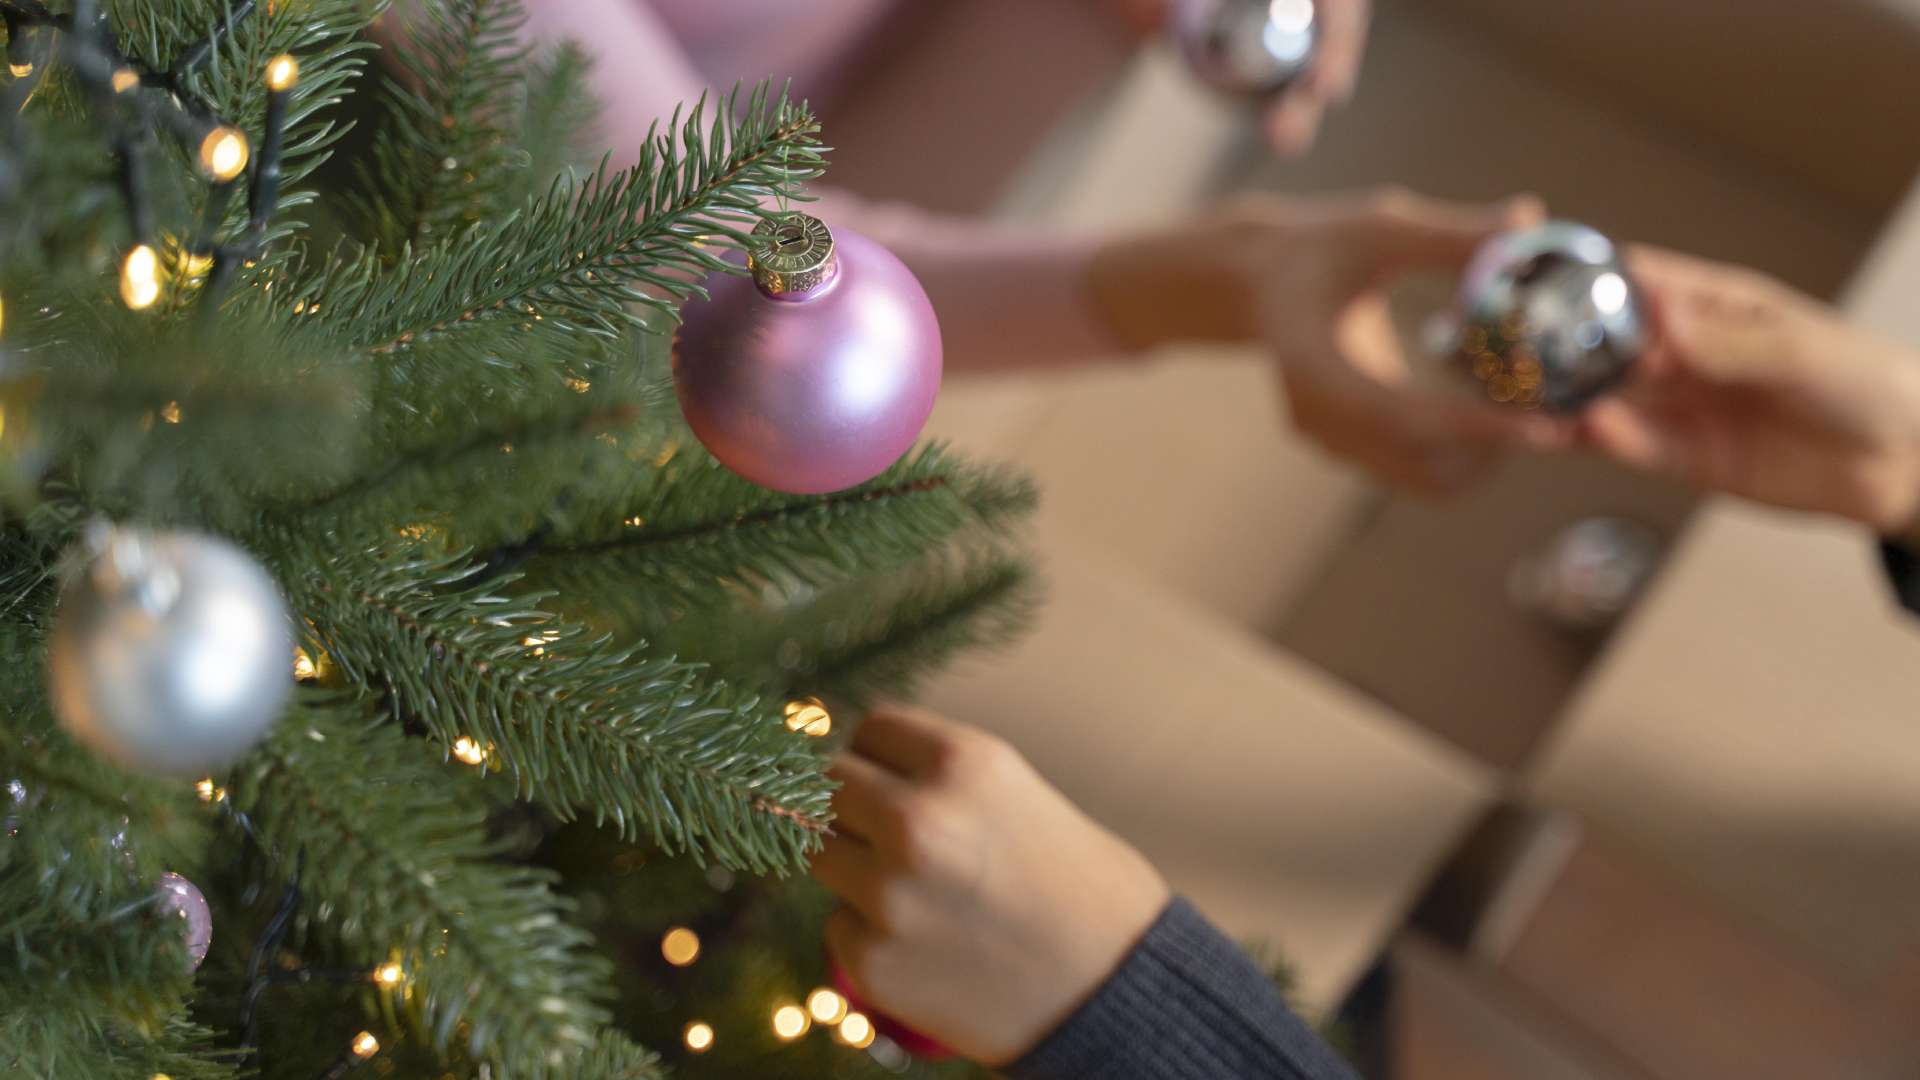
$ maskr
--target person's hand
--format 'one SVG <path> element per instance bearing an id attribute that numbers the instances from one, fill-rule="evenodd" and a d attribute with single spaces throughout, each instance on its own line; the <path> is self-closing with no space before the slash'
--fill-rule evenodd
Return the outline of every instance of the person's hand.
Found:
<path id="1" fill-rule="evenodd" d="M 1489 233 L 1541 221 L 1544 212 L 1536 200 L 1521 197 L 1488 207 L 1451 204 L 1390 189 L 1365 195 L 1292 200 L 1269 197 L 1247 201 L 1199 223 L 1113 242 L 1096 253 L 1091 277 L 1096 304 L 1121 340 L 1140 348 L 1178 340 L 1259 340 L 1271 346 L 1278 360 L 1294 425 L 1334 454 L 1355 461 L 1394 485 L 1430 494 L 1453 492 L 1483 474 L 1505 452 L 1514 448 L 1555 449 L 1571 442 L 1571 425 L 1542 413 L 1503 407 L 1418 383 L 1399 344 L 1388 311 L 1387 288 L 1408 270 L 1458 270 Z"/>
<path id="2" fill-rule="evenodd" d="M 1266 108 L 1264 124 L 1269 143 L 1282 154 L 1303 155 L 1314 143 L 1328 109 L 1350 102 L 1357 86 L 1369 25 L 1371 0 L 1316 0 L 1316 17 L 1320 20 L 1318 50 L 1308 70 L 1287 88 Z"/>
<path id="3" fill-rule="evenodd" d="M 826 925 L 827 948 L 860 996 L 877 1008 L 982 1064 L 1003 1065 L 1020 1058 L 1100 987 L 1169 901 L 1168 887 L 1144 857 L 1077 810 L 1004 741 L 986 733 L 915 711 L 885 710 L 870 715 L 836 763 L 835 832 L 814 861 L 813 874 L 846 903 Z"/>
<path id="4" fill-rule="evenodd" d="M 1910 529 L 1920 514 L 1920 354 L 1848 326 L 1826 306 L 1758 273 L 1643 247 L 1630 252 L 1629 265 L 1654 322 L 1655 340 L 1623 392 L 1590 405 L 1579 420 L 1582 441 L 1627 464 L 1672 475 L 1690 483 L 1776 505 L 1844 516 L 1889 534 Z"/>
<path id="5" fill-rule="evenodd" d="M 1316 16 L 1320 21 L 1318 51 L 1308 71 L 1283 90 L 1265 109 L 1263 121 L 1270 145 L 1286 155 L 1304 154 L 1313 144 L 1328 109 L 1350 101 L 1356 89 L 1369 26 L 1371 0 L 1316 0 Z M 1108 7 L 1137 34 L 1165 28 L 1173 0 L 1107 0 Z"/>

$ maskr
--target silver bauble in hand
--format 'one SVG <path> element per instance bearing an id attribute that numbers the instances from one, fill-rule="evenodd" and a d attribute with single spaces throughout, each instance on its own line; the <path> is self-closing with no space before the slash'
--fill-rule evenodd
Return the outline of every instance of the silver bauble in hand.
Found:
<path id="1" fill-rule="evenodd" d="M 248 555 L 225 541 L 199 534 L 99 526 L 88 534 L 87 556 L 64 585 L 48 651 L 51 695 L 58 719 L 75 738 L 126 769 L 194 777 L 230 763 L 256 742 L 279 716 L 292 682 L 293 641 L 286 608 L 272 578 Z"/>
<path id="2" fill-rule="evenodd" d="M 1204 83 L 1229 94 L 1262 97 L 1278 93 L 1306 71 L 1311 64 L 1318 46 L 1319 24 L 1314 0 L 1177 0 L 1171 16 L 1172 35 L 1189 66 Z"/>
<path id="3" fill-rule="evenodd" d="M 1456 356 L 1495 402 L 1574 412 L 1624 379 L 1648 342 L 1647 326 L 1634 286 L 1611 241 L 1598 231 L 1577 223 L 1560 221 L 1498 234 L 1485 242 L 1471 260 L 1459 287 L 1453 345 Z"/>

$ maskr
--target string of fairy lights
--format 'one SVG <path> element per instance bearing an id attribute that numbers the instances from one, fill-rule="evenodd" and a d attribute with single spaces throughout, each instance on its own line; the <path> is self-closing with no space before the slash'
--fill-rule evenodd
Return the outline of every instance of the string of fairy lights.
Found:
<path id="1" fill-rule="evenodd" d="M 96 0 L 77 0 L 70 14 L 57 15 L 34 0 L 0 0 L 0 15 L 9 30 L 8 67 L 17 84 L 7 112 L 16 112 L 32 97 L 54 56 L 56 34 L 67 39 L 61 56 L 118 125 L 112 136 L 133 241 L 119 261 L 118 294 L 127 309 L 151 309 L 165 294 L 171 277 L 202 285 L 203 312 L 214 310 L 236 267 L 258 257 L 279 189 L 288 104 L 299 77 L 298 60 L 285 53 L 269 59 L 261 75 L 268 92 L 263 137 L 258 154 L 245 132 L 219 118 L 184 87 L 186 78 L 254 10 L 258 0 L 235 3 L 202 42 L 185 51 L 173 67 L 162 72 L 121 53 Z M 197 229 L 181 242 L 178 266 L 163 264 L 147 197 L 144 131 L 165 131 L 187 148 L 210 187 Z M 298 903 L 298 867 L 267 930 L 256 944 L 243 1023 L 250 1055 L 257 1054 L 253 1006 L 271 985 L 315 981 L 368 983 L 390 993 L 409 994 L 411 974 L 402 962 L 390 959 L 368 970 L 325 971 L 306 968 L 267 972 L 264 958 L 277 947 Z M 834 989 L 818 986 L 802 1002 L 780 1001 L 770 1009 L 771 1032 L 782 1042 L 797 1041 L 818 1025 L 845 1046 L 864 1050 L 876 1040 L 874 1024 Z M 820 698 L 806 696 L 785 703 L 783 720 L 790 731 L 817 739 L 832 732 L 832 716 Z M 380 1055 L 383 1045 L 372 1031 L 360 1030 L 321 1074 L 321 1080 L 336 1080 Z M 669 965 L 685 967 L 699 959 L 702 944 L 693 929 L 675 926 L 662 937 L 661 950 Z M 496 767 L 492 744 L 464 734 L 447 747 L 450 759 L 477 768 Z M 223 244 L 215 237 L 251 165 L 246 225 L 238 238 Z M 194 784 L 198 798 L 223 810 L 252 838 L 252 824 L 231 805 L 226 789 L 207 776 Z M 688 1053 L 703 1054 L 714 1048 L 718 1035 L 713 1025 L 697 1018 L 684 1026 L 681 1039 Z M 323 660 L 298 647 L 291 664 L 296 681 L 313 682 L 323 677 Z M 560 635 L 541 631 L 523 640 L 534 656 L 544 655 Z M 170 403 L 163 419 L 180 423 L 179 406 Z M 0 329 L 4 329 L 5 303 L 0 298 Z M 157 1071 L 149 1080 L 172 1080 Z"/>
<path id="2" fill-rule="evenodd" d="M 794 1042 L 806 1036 L 816 1026 L 829 1029 L 838 1043 L 856 1049 L 865 1049 L 874 1043 L 877 1033 L 871 1018 L 853 1008 L 844 994 L 823 985 L 810 991 L 802 1002 L 780 1001 L 771 1006 L 770 1025 L 774 1036 L 782 1042 Z M 832 717 L 826 705 L 817 697 L 803 696 L 787 702 L 782 710 L 788 730 L 816 738 L 828 735 L 832 729 Z M 666 962 L 675 967 L 690 967 L 701 955 L 701 940 L 693 929 L 678 925 L 667 930 L 661 938 L 661 953 Z M 682 1030 L 682 1044 L 688 1052 L 702 1055 L 714 1048 L 718 1035 L 714 1026 L 704 1019 L 690 1020 Z"/>
<path id="3" fill-rule="evenodd" d="M 847 998 L 834 989 L 822 986 L 810 991 L 803 1002 L 783 1001 L 774 1003 L 770 1015 L 771 1031 L 782 1042 L 793 1042 L 807 1035 L 816 1025 L 831 1030 L 836 1041 L 853 1049 L 866 1049 L 875 1041 L 876 1031 L 871 1018 L 852 1008 Z M 702 952 L 698 933 L 684 926 L 676 926 L 666 931 L 661 940 L 662 957 L 673 967 L 687 967 L 696 962 Z M 682 1031 L 682 1043 L 691 1054 L 704 1054 L 716 1046 L 717 1033 L 713 1025 L 701 1018 L 686 1023 Z"/>
<path id="4" fill-rule="evenodd" d="M 258 258 L 279 192 L 289 104 L 299 76 L 299 62 L 287 53 L 269 59 L 260 75 L 269 93 L 259 154 L 244 131 L 220 118 L 187 87 L 190 74 L 210 57 L 219 43 L 254 12 L 259 0 L 241 0 L 168 69 L 158 69 L 122 53 L 97 0 L 75 0 L 71 13 L 55 14 L 37 0 L 0 0 L 0 16 L 8 30 L 8 68 L 15 81 L 0 114 L 15 114 L 33 97 L 53 60 L 56 40 L 63 42 L 59 52 L 108 125 L 133 242 L 119 261 L 119 296 L 130 310 L 147 310 L 162 297 L 168 273 L 155 247 L 157 236 L 147 190 L 149 133 L 164 133 L 187 148 L 210 187 L 197 228 L 181 244 L 179 275 L 188 282 L 203 282 L 202 311 L 210 316 L 239 266 Z M 241 182 L 247 181 L 247 221 L 239 236 L 223 242 L 217 236 Z"/>
<path id="5" fill-rule="evenodd" d="M 830 1030 L 837 1043 L 861 1051 L 875 1043 L 877 1032 L 872 1019 L 852 1007 L 846 997 L 830 987 L 816 987 L 801 1001 L 776 1001 L 770 1012 L 770 1030 L 780 1042 L 796 1042 L 816 1027 Z M 317 972 L 305 969 L 266 978 L 265 982 L 323 980 L 335 982 L 367 981 L 384 990 L 406 994 L 411 975 L 401 961 L 390 959 L 364 972 Z M 785 703 L 783 713 L 787 730 L 815 739 L 832 732 L 832 715 L 822 699 L 812 696 L 799 696 Z M 322 1080 L 336 1080 L 381 1053 L 381 1044 L 374 1032 L 363 1030 L 351 1037 L 344 1053 L 321 1074 Z M 702 942 L 696 930 L 676 925 L 662 935 L 660 947 L 663 959 L 676 969 L 693 965 L 702 954 Z M 485 769 L 494 765 L 493 746 L 463 734 L 448 747 L 449 758 L 462 764 Z M 688 1053 L 703 1054 L 713 1049 L 719 1036 L 713 1024 L 697 1018 L 683 1026 L 681 1041 Z M 325 674 L 325 660 L 302 647 L 295 647 L 291 670 L 299 683 L 317 683 Z M 227 790 L 209 776 L 196 781 L 195 790 L 200 800 L 230 810 Z M 527 635 L 521 643 L 535 655 L 544 655 L 560 636 L 549 631 Z M 296 890 L 290 883 L 282 914 L 290 914 Z M 243 816 L 236 814 L 244 830 L 251 831 Z M 165 1074 L 154 1074 L 152 1080 L 170 1080 Z M 262 944 L 273 938 L 271 930 Z"/>

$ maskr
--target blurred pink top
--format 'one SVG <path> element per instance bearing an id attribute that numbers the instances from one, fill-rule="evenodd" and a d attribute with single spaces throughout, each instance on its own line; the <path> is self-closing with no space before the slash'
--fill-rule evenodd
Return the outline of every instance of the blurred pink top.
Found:
<path id="1" fill-rule="evenodd" d="M 528 33 L 536 40 L 572 39 L 594 59 L 594 86 L 603 107 L 603 137 L 616 149 L 638 146 L 651 123 L 710 89 L 791 76 L 797 97 L 829 90 L 894 0 L 529 0 Z M 1069 363 L 1120 351 L 1090 303 L 1086 279 L 1094 241 L 935 215 L 901 205 L 881 205 L 823 187 L 813 209 L 832 226 L 852 228 L 888 246 L 910 266 L 927 290 L 939 317 L 948 366 L 963 369 Z"/>

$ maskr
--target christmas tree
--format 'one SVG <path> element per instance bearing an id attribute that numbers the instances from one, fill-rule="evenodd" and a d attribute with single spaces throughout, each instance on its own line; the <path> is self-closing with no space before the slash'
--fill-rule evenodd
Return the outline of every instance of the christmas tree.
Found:
<path id="1" fill-rule="evenodd" d="M 677 411 L 669 372 L 676 308 L 712 274 L 736 273 L 749 230 L 821 171 L 824 153 L 808 110 L 767 87 L 714 97 L 663 120 L 629 169 L 599 155 L 578 55 L 522 49 L 507 0 L 434 0 L 396 30 L 374 0 L 1 0 L 11 77 L 0 90 L 0 701 L 0 1075 L 29 1077 L 448 1076 L 860 1075 L 870 1031 L 830 995 L 802 1004 L 825 975 L 816 925 L 829 902 L 798 876 L 831 822 L 825 754 L 861 701 L 900 693 L 957 650 L 1005 637 L 1030 599 L 1027 568 L 1005 537 L 1034 501 L 1024 480 L 923 446 L 859 488 L 819 497 L 779 494 L 732 475 L 694 440 Z"/>

